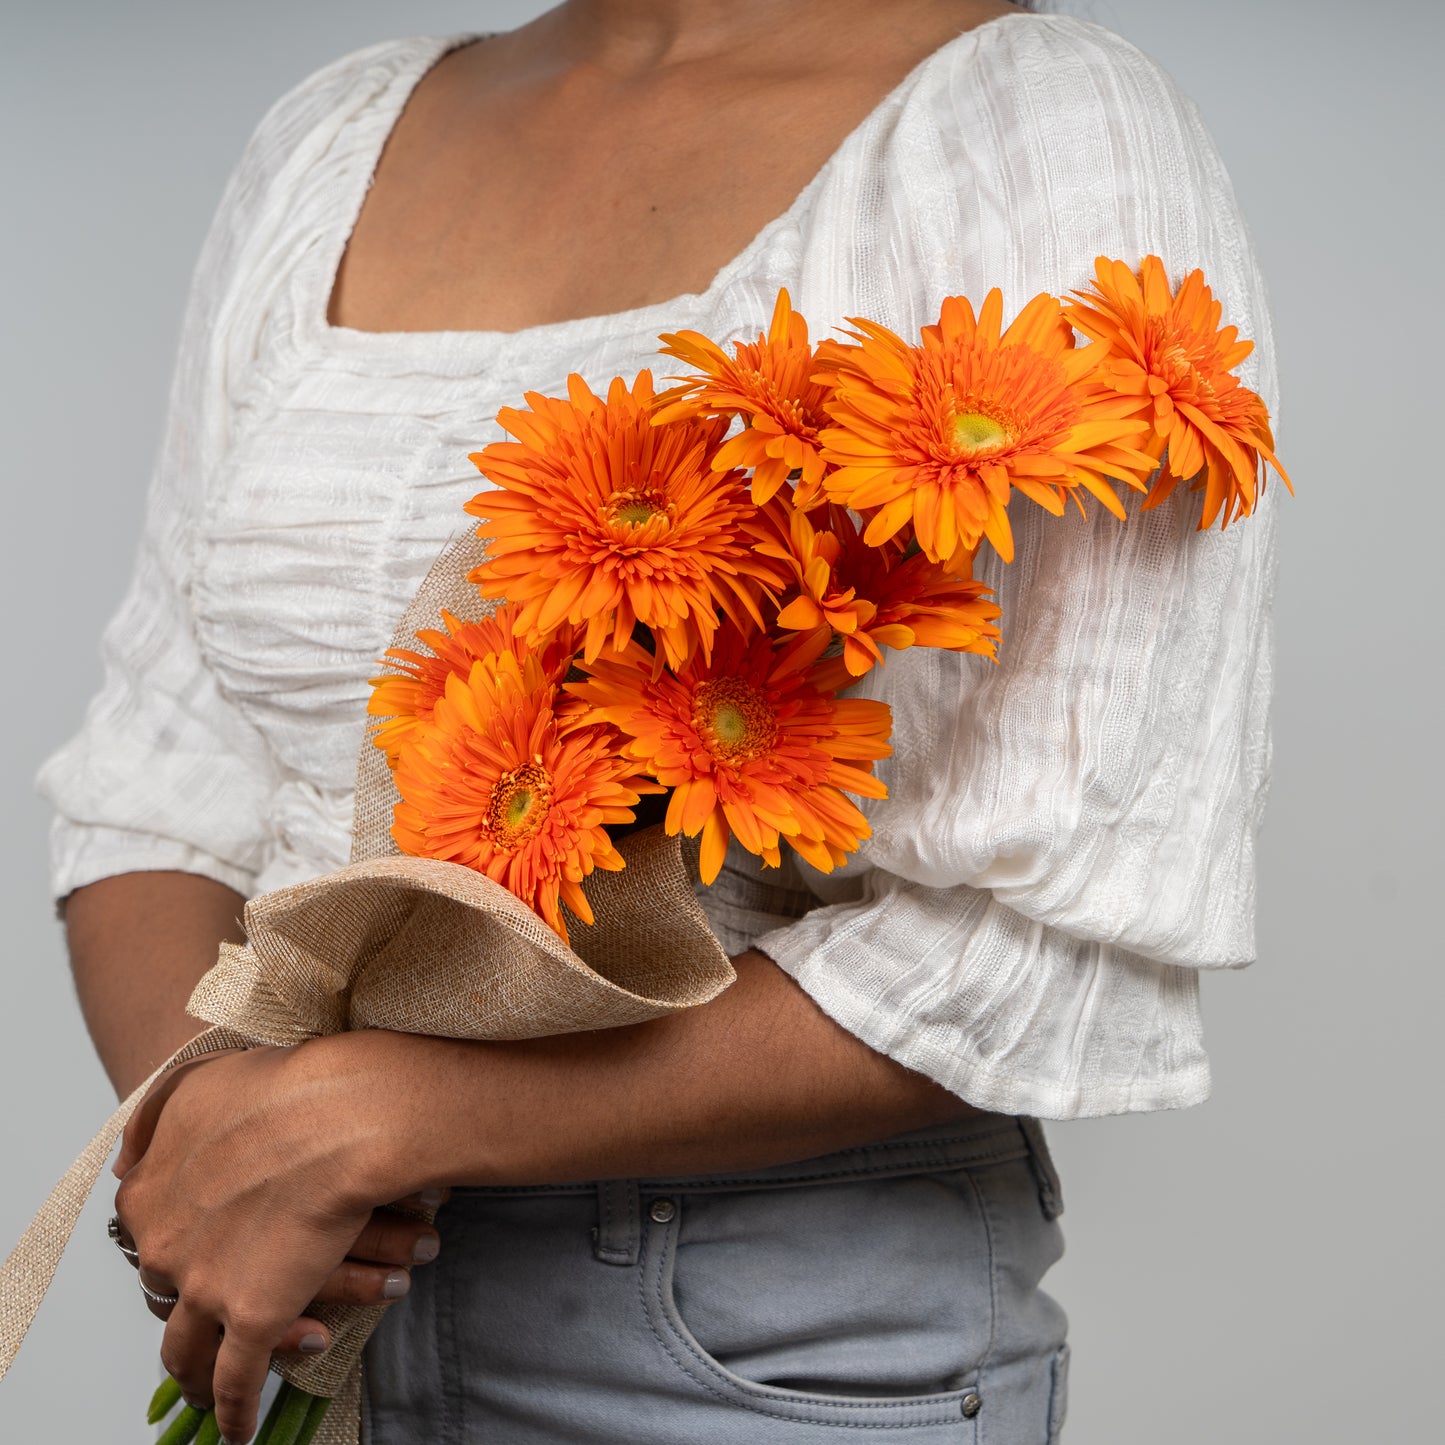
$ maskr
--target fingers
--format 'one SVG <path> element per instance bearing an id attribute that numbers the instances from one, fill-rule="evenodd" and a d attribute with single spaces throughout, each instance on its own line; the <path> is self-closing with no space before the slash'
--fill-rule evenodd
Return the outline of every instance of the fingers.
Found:
<path id="1" fill-rule="evenodd" d="M 301 1316 L 287 1331 L 275 1348 L 280 1353 L 308 1355 L 323 1353 L 331 1346 L 331 1336 L 328 1327 L 320 1321 L 308 1316 Z"/>
<path id="2" fill-rule="evenodd" d="M 132 1267 L 139 1270 L 139 1258 L 134 1239 L 118 1214 L 112 1216 L 119 1230 L 118 1237 L 113 1241 L 118 1245 L 123 1256 Z"/>
<path id="3" fill-rule="evenodd" d="M 213 1375 L 213 1402 L 221 1438 L 229 1443 L 250 1441 L 257 1427 L 260 1395 L 266 1379 L 274 1340 L 263 1327 L 251 1327 L 244 1322 L 232 1320 L 221 1338 Z"/>
<path id="4" fill-rule="evenodd" d="M 253 1323 L 234 1315 L 226 1327 L 218 1325 L 216 1312 L 191 1305 L 184 1297 L 166 1310 L 168 1322 L 161 1350 L 161 1364 L 180 1386 L 186 1402 L 199 1409 L 215 1408 L 217 1425 L 224 1441 L 248 1441 L 256 1429 L 261 1393 L 274 1352 L 310 1355 L 324 1352 L 332 1344 L 329 1327 L 314 1318 L 302 1316 L 273 1343 L 275 1326 L 258 1316 Z"/>
<path id="5" fill-rule="evenodd" d="M 315 1296 L 317 1302 L 360 1305 L 385 1303 L 401 1298 L 409 1292 L 411 1285 L 410 1273 L 404 1269 L 390 1269 L 346 1259 L 330 1276 Z"/>
<path id="6" fill-rule="evenodd" d="M 443 1187 L 428 1189 L 394 1202 L 386 1207 L 397 1210 L 416 1210 L 432 1214 L 450 1200 L 453 1191 L 449 1188 Z"/>
<path id="7" fill-rule="evenodd" d="M 431 1262 L 440 1252 L 440 1238 L 436 1230 L 420 1219 L 392 1212 L 397 1209 L 416 1208 L 435 1209 L 441 1201 L 437 1196 L 426 1197 L 420 1195 L 374 1211 L 349 1250 L 347 1258 L 334 1270 L 315 1297 L 318 1302 L 346 1304 L 379 1304 L 402 1298 L 410 1289 L 409 1268 Z"/>
<path id="8" fill-rule="evenodd" d="M 174 1296 L 178 1293 L 171 1284 L 142 1266 L 137 1266 L 138 1277 L 143 1289 L 143 1296 L 147 1308 L 155 1317 L 164 1321 L 169 1320 L 176 1306 L 174 1303 L 162 1303 L 163 1299 Z"/>
<path id="9" fill-rule="evenodd" d="M 348 1252 L 350 1258 L 358 1261 L 407 1267 L 432 1262 L 440 1252 L 440 1239 L 437 1231 L 424 1221 L 392 1213 L 386 1210 L 373 1211 L 368 1222 Z"/>
<path id="10" fill-rule="evenodd" d="M 208 1408 L 212 1401 L 212 1378 L 222 1334 L 213 1318 L 183 1302 L 167 1310 L 168 1321 L 160 1353 L 161 1362 L 166 1371 L 180 1386 L 187 1403 L 200 1408 Z"/>

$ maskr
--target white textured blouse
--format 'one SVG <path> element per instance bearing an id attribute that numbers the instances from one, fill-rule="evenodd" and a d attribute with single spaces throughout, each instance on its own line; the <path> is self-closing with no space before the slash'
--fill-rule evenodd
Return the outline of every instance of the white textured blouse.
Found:
<path id="1" fill-rule="evenodd" d="M 1011 314 L 1035 294 L 1083 286 L 1097 257 L 1162 256 L 1174 277 L 1202 265 L 1230 320 L 1258 343 L 1244 376 L 1275 409 L 1273 354 L 1263 290 L 1231 188 L 1197 112 L 1153 61 L 1108 31 L 1073 18 L 1016 14 L 956 37 L 923 62 L 846 138 L 810 185 L 699 293 L 623 312 L 511 332 L 362 333 L 327 323 L 331 283 L 386 138 L 415 84 L 458 39 L 415 38 L 369 48 L 316 73 L 267 114 L 229 183 L 198 265 L 134 582 L 104 637 L 105 681 L 78 734 L 44 763 L 39 786 L 54 805 L 53 874 L 56 896 L 103 877 L 140 869 L 193 871 L 250 895 L 345 865 L 369 680 L 399 617 L 439 549 L 468 525 L 461 504 L 485 485 L 466 455 L 500 436 L 495 413 L 530 389 L 559 395 L 571 370 L 596 386 L 655 362 L 658 333 L 692 327 L 722 341 L 757 335 L 783 285 L 819 335 L 860 314 L 908 334 L 935 318 L 942 297 L 1000 286 Z M 1198 1009 L 1198 971 L 1253 959 L 1254 840 L 1266 783 L 1275 496 L 1228 531 L 1195 532 L 1198 502 L 1181 488 L 1167 504 L 1121 524 L 1094 505 L 1087 520 L 1015 507 L 1016 562 L 981 562 L 1004 610 L 1001 662 L 925 649 L 894 655 L 861 688 L 893 705 L 895 754 L 879 767 L 890 797 L 866 806 L 874 833 L 847 868 L 827 878 L 798 863 L 767 873 L 735 850 L 705 906 L 728 947 L 760 946 L 848 1031 L 982 1107 L 1056 1118 L 1192 1105 L 1209 1091 Z"/>

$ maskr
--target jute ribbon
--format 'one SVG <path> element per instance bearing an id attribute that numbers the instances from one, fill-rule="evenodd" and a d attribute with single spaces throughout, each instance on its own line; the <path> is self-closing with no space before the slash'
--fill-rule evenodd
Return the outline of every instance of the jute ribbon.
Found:
<path id="1" fill-rule="evenodd" d="M 187 1010 L 212 1027 L 181 1049 L 122 1103 L 56 1187 L 0 1271 L 0 1379 L 20 1348 L 98 1175 L 131 1114 L 157 1078 L 171 1069 L 221 1048 L 295 1044 L 348 1029 L 375 1028 L 474 1040 L 513 1040 L 627 1025 L 706 1003 L 736 976 L 694 896 L 692 859 L 658 827 L 635 833 L 617 843 L 628 864 L 621 873 L 596 872 L 586 886 L 596 919 L 590 926 L 570 919 L 571 948 L 502 886 L 458 864 L 400 856 L 388 835 L 395 795 L 384 757 L 366 739 L 360 754 L 351 864 L 326 876 L 257 896 L 244 907 L 245 946 L 222 945 L 217 963 L 198 984 Z M 316 1306 L 314 1312 L 331 1330 L 333 1345 L 323 1356 L 275 1363 L 279 1373 L 306 1391 L 334 1397 L 317 1445 L 354 1445 L 359 1437 L 362 1350 L 385 1307 Z M 470 534 L 438 558 L 397 630 L 393 646 L 410 646 L 417 629 L 438 625 L 440 609 L 475 618 L 490 610 L 465 579 L 484 551 Z"/>

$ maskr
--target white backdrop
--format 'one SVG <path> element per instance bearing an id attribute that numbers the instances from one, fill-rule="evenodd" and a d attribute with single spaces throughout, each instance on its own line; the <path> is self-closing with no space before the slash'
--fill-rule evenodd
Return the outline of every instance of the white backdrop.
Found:
<path id="1" fill-rule="evenodd" d="M 1052 1129 L 1065 1180 L 1070 1253 L 1051 1281 L 1073 1318 L 1075 1361 L 1069 1445 L 1418 1444 L 1438 1430 L 1439 1144 L 1434 1039 L 1442 1013 L 1442 944 L 1432 897 L 1445 857 L 1437 742 L 1442 705 L 1434 559 L 1444 517 L 1431 434 L 1440 325 L 1434 293 L 1442 212 L 1439 179 L 1441 10 L 1424 0 L 1368 9 L 1337 0 L 1081 0 L 1066 7 L 1112 26 L 1162 60 L 1203 107 L 1234 176 L 1272 284 L 1285 390 L 1279 440 L 1300 492 L 1284 505 L 1275 780 L 1263 851 L 1259 966 L 1205 981 L 1206 1020 L 1217 1080 L 1214 1101 L 1187 1114 L 1077 1123 Z M 8 0 L 0 10 L 0 269 L 6 301 L 0 360 L 5 426 L 6 563 L 0 574 L 12 637 L 4 719 L 0 872 L 6 933 L 0 985 L 0 1249 L 7 1246 L 112 1103 L 77 1013 L 45 891 L 45 811 L 29 789 L 39 758 L 72 728 L 97 681 L 96 638 L 128 571 L 189 270 L 226 173 L 265 106 L 311 69 L 354 47 L 400 33 L 504 29 L 543 7 L 500 0 L 247 0 Z M 137 1441 L 158 1338 L 127 1269 L 103 1238 L 108 1196 L 92 1206 L 30 1344 L 0 1393 L 0 1440 Z"/>

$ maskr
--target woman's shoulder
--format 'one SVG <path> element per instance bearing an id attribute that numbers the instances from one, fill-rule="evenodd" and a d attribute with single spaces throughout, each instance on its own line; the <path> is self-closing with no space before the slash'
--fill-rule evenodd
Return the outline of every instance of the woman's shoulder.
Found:
<path id="1" fill-rule="evenodd" d="M 1162 64 L 1123 36 L 1099 24 L 1073 16 L 1025 12 L 1001 18 L 963 36 L 937 57 L 942 61 L 925 96 L 943 125 L 976 150 L 980 145 L 1057 144 L 1065 160 L 1069 150 L 1090 151 L 1106 145 L 1122 131 L 1162 130 L 1176 137 L 1202 129 L 1197 110 Z"/>
<path id="2" fill-rule="evenodd" d="M 1245 379 L 1276 405 L 1273 345 L 1267 299 L 1248 228 L 1215 138 L 1197 105 L 1157 59 L 1107 27 L 1075 16 L 1033 13 L 1010 16 L 983 28 L 976 48 L 961 47 L 923 101 L 935 148 L 934 175 L 909 178 L 909 193 L 917 194 L 919 180 L 950 195 L 967 214 L 960 224 L 960 253 L 974 261 L 978 285 L 1002 284 L 1020 299 L 1038 291 L 1062 293 L 1088 282 L 1096 255 L 1118 256 L 1134 264 L 1150 253 L 1160 255 L 1174 277 L 1202 267 L 1229 319 L 1258 343 L 1244 367 Z"/>
<path id="3" fill-rule="evenodd" d="M 976 40 L 974 47 L 961 47 L 954 68 L 955 80 L 972 65 L 991 76 L 1007 76 L 1017 85 L 1063 95 L 1077 89 L 1081 80 L 1106 85 L 1133 83 L 1160 87 L 1178 96 L 1179 90 L 1160 62 L 1119 33 L 1099 23 L 1071 15 L 1023 12 L 999 18 L 959 38 Z"/>
<path id="4" fill-rule="evenodd" d="M 416 36 L 385 41 L 350 52 L 309 74 L 279 98 L 265 111 L 246 148 L 239 170 L 253 172 L 256 179 L 274 181 L 290 168 L 318 163 L 332 151 L 341 135 L 378 129 L 384 135 L 417 82 L 447 51 L 471 37 Z"/>
<path id="5" fill-rule="evenodd" d="M 1099 255 L 1137 262 L 1158 253 L 1175 276 L 1202 266 L 1234 322 L 1262 343 L 1250 366 L 1269 370 L 1268 324 L 1263 289 L 1227 173 L 1200 112 L 1160 63 L 1123 37 L 1098 24 L 1069 16 L 1018 12 L 964 33 L 933 54 L 853 138 L 830 169 L 806 219 L 799 247 L 807 286 L 802 293 L 821 315 L 866 314 L 904 332 L 933 318 L 940 297 L 961 292 L 979 297 L 997 285 L 1012 309 L 1043 292 L 1059 295 L 1088 283 Z"/>
<path id="6" fill-rule="evenodd" d="M 1111 203 L 1124 208 L 1167 201 L 1205 209 L 1232 202 L 1227 177 L 1201 113 L 1160 63 L 1128 40 L 1101 25 L 1072 16 L 1021 12 L 998 18 L 955 38 L 923 62 L 879 114 L 852 157 L 911 213 L 921 203 L 930 213 L 939 205 L 957 201 L 1016 228 L 1043 226 L 1066 235 L 1072 215 Z"/>
<path id="7" fill-rule="evenodd" d="M 389 96 L 395 99 L 397 111 L 420 79 L 443 55 L 466 39 L 455 36 L 418 35 L 365 46 L 326 64 L 284 93 L 263 115 L 250 144 L 291 150 L 309 134 L 366 118 L 368 111 L 380 109 Z"/>
<path id="8" fill-rule="evenodd" d="M 1184 218 L 1235 212 L 1232 191 L 1214 140 L 1197 107 L 1156 59 L 1105 26 L 1071 16 L 1029 13 L 1005 17 L 980 29 L 974 45 L 957 45 L 915 97 L 917 129 L 930 131 L 931 145 L 915 146 L 911 157 L 895 147 L 891 161 L 901 169 L 937 170 L 927 181 L 1007 218 L 1016 232 L 1045 229 L 1060 240 L 1097 226 L 1105 211 L 1139 232 L 1179 232 Z"/>

